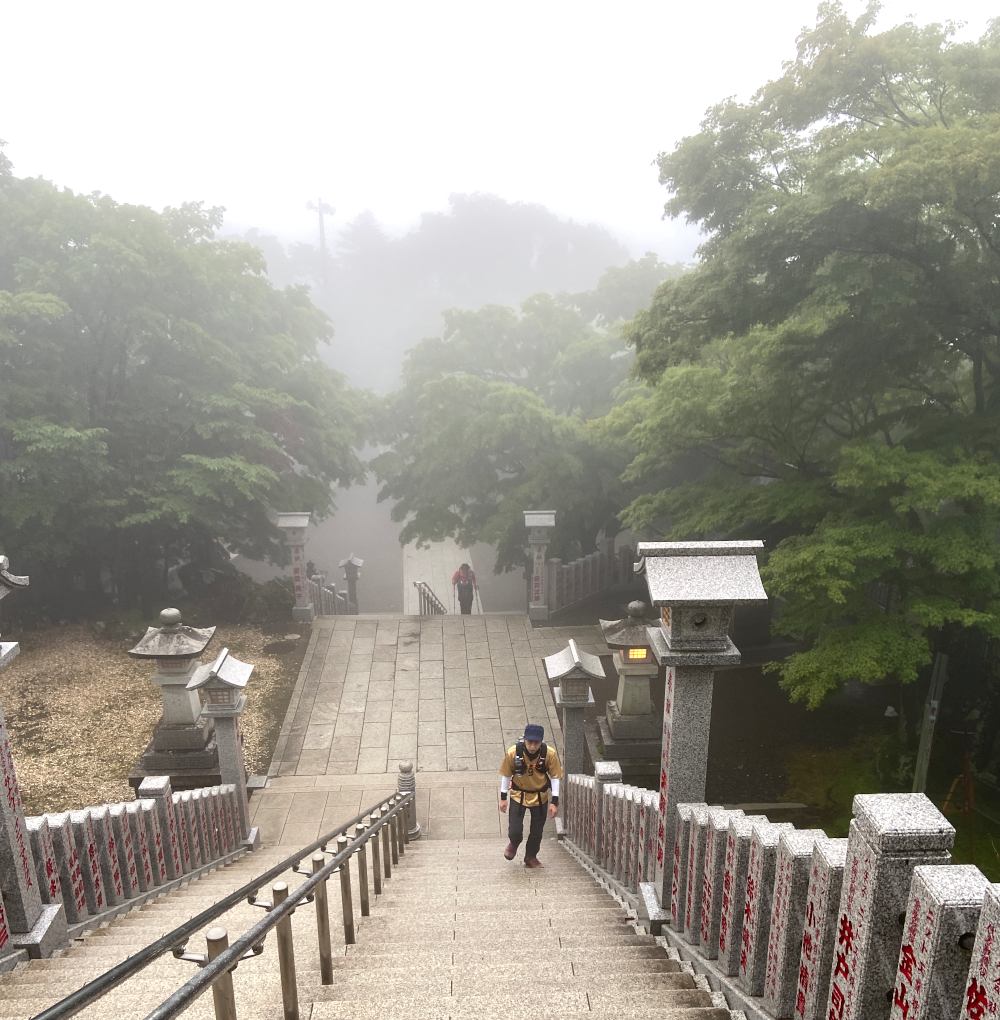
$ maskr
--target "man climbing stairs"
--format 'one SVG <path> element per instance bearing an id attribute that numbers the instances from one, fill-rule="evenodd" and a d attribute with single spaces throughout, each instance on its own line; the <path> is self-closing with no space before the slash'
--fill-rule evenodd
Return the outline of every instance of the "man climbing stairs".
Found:
<path id="1" fill-rule="evenodd" d="M 305 1020 L 358 1020 L 381 1017 L 499 1020 L 513 1017 L 587 1014 L 669 1020 L 728 1020 L 732 1016 L 690 971 L 650 937 L 636 932 L 622 908 L 552 841 L 547 841 L 543 870 L 532 870 L 504 861 L 500 841 L 493 839 L 412 842 L 378 898 L 372 897 L 371 917 L 360 917 L 356 867 L 353 871 L 357 944 L 343 946 L 337 882 L 329 885 L 335 959 L 333 985 L 321 985 L 314 904 L 302 903 L 292 917 L 300 1015 Z M 264 849 L 96 930 L 54 959 L 33 961 L 0 978 L 0 1020 L 26 1020 L 286 857 L 289 847 Z M 193 965 L 166 955 L 78 1015 L 103 1020 L 140 1020 L 194 973 Z M 245 1020 L 282 1017 L 282 999 L 273 933 L 261 956 L 242 962 L 233 976 L 238 1018 Z M 228 928 L 231 942 L 260 919 L 262 910 L 243 902 L 214 923 Z M 202 996 L 184 1015 L 195 1020 L 214 1017 L 211 995 Z M 189 941 L 189 952 L 204 952 L 204 931 Z M 282 878 L 294 889 L 304 879 L 290 872 Z"/>

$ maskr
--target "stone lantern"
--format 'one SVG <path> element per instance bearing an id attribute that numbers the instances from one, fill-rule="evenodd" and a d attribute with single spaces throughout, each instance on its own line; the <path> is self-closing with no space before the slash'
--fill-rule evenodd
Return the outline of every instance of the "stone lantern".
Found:
<path id="1" fill-rule="evenodd" d="M 660 610 L 660 623 L 647 628 L 650 648 L 665 677 L 659 790 L 661 823 L 657 846 L 657 882 L 642 889 L 648 911 L 669 910 L 672 893 L 677 803 L 704 803 L 715 667 L 739 665 L 741 655 L 727 634 L 733 606 L 767 602 L 767 596 L 761 582 L 755 554 L 763 548 L 762 541 L 712 541 L 708 542 L 642 542 L 638 544 L 639 563 L 635 572 L 646 580 L 652 604 Z"/>
<path id="2" fill-rule="evenodd" d="M 277 513 L 277 526 L 284 532 L 286 544 L 290 550 L 295 598 L 297 603 L 293 609 L 293 620 L 300 622 L 312 621 L 316 614 L 314 605 L 310 598 L 305 555 L 304 551 L 306 530 L 311 520 L 311 513 L 307 512 Z"/>
<path id="3" fill-rule="evenodd" d="M 203 711 L 198 693 L 188 689 L 188 682 L 201 664 L 199 658 L 214 637 L 216 627 L 196 628 L 183 624 L 179 610 L 172 608 L 161 611 L 161 628 L 149 627 L 145 635 L 128 654 L 136 659 L 155 659 L 157 667 L 149 681 L 162 687 L 163 715 L 154 729 L 153 737 L 129 778 L 130 785 L 137 790 L 145 776 L 170 775 L 172 789 L 183 790 L 216 785 L 220 782 L 219 761 L 211 717 Z"/>
<path id="4" fill-rule="evenodd" d="M 213 663 L 200 666 L 189 680 L 186 689 L 196 698 L 198 690 L 205 693 L 205 713 L 214 720 L 222 784 L 233 784 L 237 792 L 238 810 L 243 840 L 256 842 L 248 827 L 248 809 L 247 782 L 239 720 L 245 709 L 247 700 L 244 690 L 255 666 L 236 659 L 225 647 Z"/>
<path id="5" fill-rule="evenodd" d="M 584 714 L 586 708 L 595 706 L 595 701 L 590 685 L 590 681 L 606 678 L 599 657 L 581 650 L 571 638 L 566 649 L 542 659 L 546 674 L 550 682 L 557 682 L 554 693 L 557 708 L 562 710 L 564 746 L 564 768 L 567 774 L 584 771 L 585 750 Z"/>
<path id="6" fill-rule="evenodd" d="M 359 609 L 357 583 L 360 579 L 361 571 L 364 561 L 352 552 L 346 559 L 340 561 L 339 566 L 342 570 L 347 584 L 349 611 L 350 615 L 358 615 Z"/>

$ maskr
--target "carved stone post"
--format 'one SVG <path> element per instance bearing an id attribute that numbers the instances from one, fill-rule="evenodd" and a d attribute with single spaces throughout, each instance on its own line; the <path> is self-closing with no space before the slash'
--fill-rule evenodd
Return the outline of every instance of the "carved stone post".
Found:
<path id="1" fill-rule="evenodd" d="M 525 526 L 529 532 L 528 540 L 531 552 L 531 579 L 529 593 L 528 616 L 531 621 L 544 621 L 548 619 L 549 613 L 547 590 L 547 574 L 545 554 L 550 532 L 555 524 L 555 511 L 524 511 Z"/>
<path id="2" fill-rule="evenodd" d="M 309 596 L 309 588 L 305 552 L 305 533 L 312 515 L 306 511 L 299 513 L 278 513 L 276 525 L 284 531 L 286 544 L 290 551 L 292 563 L 292 572 L 296 604 L 293 610 L 293 620 L 307 622 L 312 620 L 316 614 L 315 607 Z"/>

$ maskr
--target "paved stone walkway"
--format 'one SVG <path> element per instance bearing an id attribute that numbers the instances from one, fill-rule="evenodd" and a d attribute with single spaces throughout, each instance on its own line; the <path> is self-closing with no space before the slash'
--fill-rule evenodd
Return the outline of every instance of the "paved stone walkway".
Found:
<path id="1" fill-rule="evenodd" d="M 462 838 L 501 833 L 497 804 L 497 769 L 506 748 L 516 741 L 528 720 L 544 724 L 547 739 L 562 750 L 562 734 L 541 660 L 575 638 L 583 649 L 599 655 L 608 652 L 597 627 L 532 629 L 524 615 L 447 616 L 432 617 L 394 616 L 325 617 L 315 620 L 309 645 L 269 771 L 268 788 L 252 797 L 253 818 L 266 842 L 305 843 L 394 787 L 400 759 L 416 762 L 419 820 L 431 838 Z"/>
<path id="2" fill-rule="evenodd" d="M 403 548 L 403 606 L 406 614 L 419 615 L 420 611 L 419 596 L 413 582 L 424 581 L 447 608 L 449 614 L 459 612 L 457 605 L 453 603 L 451 579 L 461 563 L 467 562 L 476 570 L 471 551 L 460 547 L 451 538 L 420 548 L 414 542 Z M 472 608 L 472 615 L 482 615 L 481 600 L 475 599 Z"/>

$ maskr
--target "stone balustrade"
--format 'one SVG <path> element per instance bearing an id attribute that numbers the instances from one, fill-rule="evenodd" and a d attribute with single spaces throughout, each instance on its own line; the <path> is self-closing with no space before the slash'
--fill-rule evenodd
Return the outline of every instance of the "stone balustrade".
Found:
<path id="1" fill-rule="evenodd" d="M 606 540 L 600 550 L 567 563 L 557 558 L 550 558 L 546 564 L 547 574 L 545 588 L 548 612 L 552 613 L 570 606 L 613 585 L 630 583 L 633 558 L 632 548 L 624 547 L 616 556 L 613 540 Z"/>
<path id="2" fill-rule="evenodd" d="M 11 920 L 0 907 L 0 971 L 19 961 L 21 944 L 31 956 L 46 956 L 78 935 L 244 853 L 247 847 L 239 827 L 238 792 L 232 784 L 176 793 L 171 790 L 169 777 L 147 777 L 139 788 L 136 800 L 23 818 L 26 839 L 24 862 L 47 913 L 59 917 L 58 925 L 49 925 L 45 938 L 33 943 L 19 937 Z M 12 862 L 0 861 L 0 867 L 8 868 Z M 17 910 L 16 900 L 7 901 Z"/>
<path id="3" fill-rule="evenodd" d="M 800 830 L 740 811 L 701 803 L 678 803 L 672 819 L 661 819 L 657 793 L 621 783 L 616 762 L 601 762 L 594 777 L 571 773 L 566 782 L 563 829 L 565 845 L 616 895 L 727 998 L 731 1009 L 744 1009 L 749 1020 L 975 1020 L 996 1015 L 1000 1006 L 1000 886 L 992 886 L 976 867 L 949 863 L 955 830 L 923 794 L 876 794 L 855 796 L 849 839 L 832 839 L 819 829 Z M 659 906 L 651 883 L 657 874 L 658 831 L 668 824 L 674 833 L 670 904 Z"/>

